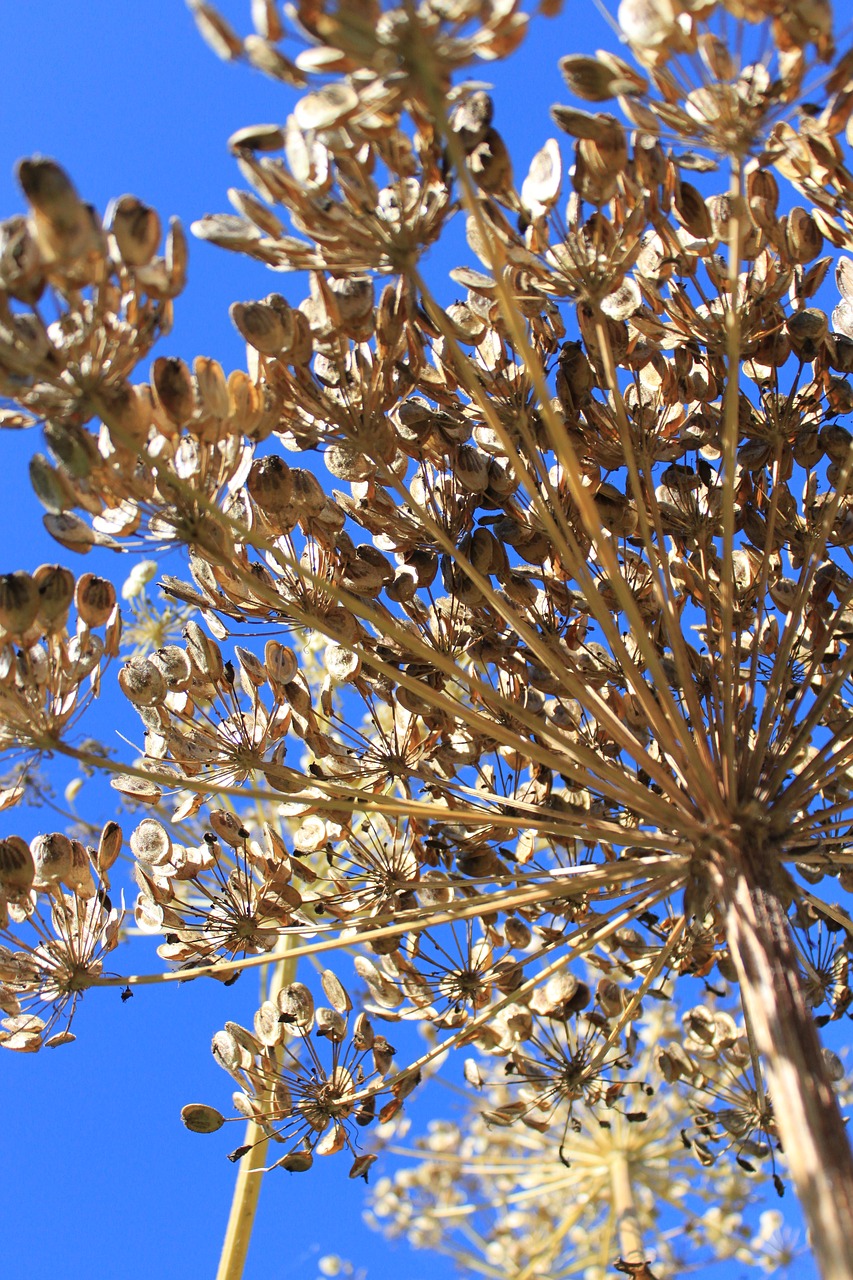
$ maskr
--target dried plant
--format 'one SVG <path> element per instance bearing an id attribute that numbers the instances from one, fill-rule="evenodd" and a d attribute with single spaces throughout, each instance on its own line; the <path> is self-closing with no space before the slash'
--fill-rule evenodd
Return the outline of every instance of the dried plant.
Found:
<path id="1" fill-rule="evenodd" d="M 118 684 L 144 724 L 144 754 L 121 766 L 82 746 L 69 729 L 120 643 L 116 590 L 106 579 L 53 566 L 0 578 L 2 745 L 19 768 L 2 801 L 21 800 L 33 760 L 53 753 L 108 772 L 119 794 L 150 811 L 129 832 L 139 929 L 156 935 L 169 970 L 133 979 L 102 969 L 120 926 L 107 894 L 122 835 L 111 822 L 96 849 L 61 834 L 0 842 L 2 1044 L 27 1051 L 68 1038 L 67 1021 L 87 987 L 269 971 L 269 989 L 251 1031 L 232 1022 L 213 1039 L 215 1058 L 240 1084 L 233 1107 L 250 1124 L 220 1276 L 240 1275 L 269 1141 L 291 1171 L 346 1147 L 359 1177 L 374 1159 L 358 1128 L 394 1142 L 404 1098 L 452 1049 L 477 1048 L 467 1078 L 487 1095 L 459 1129 L 435 1128 L 417 1171 L 379 1185 L 375 1212 L 487 1275 L 674 1274 L 682 1264 L 652 1210 L 666 1159 L 679 1205 L 688 1197 L 687 1147 L 699 1158 L 693 1187 L 709 1206 L 695 1248 L 762 1263 L 773 1255 L 741 1223 L 756 1172 L 795 1185 L 825 1280 L 853 1276 L 853 1161 L 838 1098 L 845 1071 L 818 1031 L 848 1013 L 853 735 L 853 434 L 842 424 L 853 405 L 853 227 L 853 49 L 837 54 L 830 0 L 622 0 L 617 17 L 626 55 L 565 56 L 560 65 L 573 100 L 551 112 L 571 151 L 548 139 L 519 185 L 476 69 L 517 49 L 532 19 L 515 0 L 373 0 L 251 4 L 255 32 L 242 39 L 207 2 L 191 0 L 198 27 L 213 48 L 301 91 L 285 124 L 243 127 L 229 141 L 246 187 L 229 192 L 234 212 L 201 217 L 195 235 L 309 281 L 298 306 L 278 292 L 232 305 L 231 320 L 247 343 L 247 371 L 158 354 L 145 384 L 131 376 L 168 327 L 185 276 L 186 242 L 137 199 L 123 195 L 101 220 L 55 161 L 34 157 L 17 168 L 28 211 L 0 225 L 0 383 L 6 427 L 43 426 L 47 451 L 30 464 L 48 530 L 66 549 L 184 547 L 189 574 L 163 577 L 164 610 L 144 592 L 149 561 L 126 586 L 132 621 Z M 425 280 L 420 262 L 454 217 L 463 217 L 472 261 L 450 271 L 457 298 Z M 294 964 L 329 951 L 358 978 L 352 996 L 324 969 L 322 1008 Z M 425 1028 L 427 1049 L 401 1055 L 375 1027 Z M 488 1220 L 487 1248 L 461 1247 L 447 1225 Z M 217 1108 L 192 1103 L 183 1118 L 202 1133 L 225 1123 Z M 683 1029 L 651 1012 L 655 998 L 685 1011 Z M 834 266 L 837 291 L 827 313 L 816 304 Z M 731 997 L 731 1010 L 702 1001 L 704 985 Z"/>

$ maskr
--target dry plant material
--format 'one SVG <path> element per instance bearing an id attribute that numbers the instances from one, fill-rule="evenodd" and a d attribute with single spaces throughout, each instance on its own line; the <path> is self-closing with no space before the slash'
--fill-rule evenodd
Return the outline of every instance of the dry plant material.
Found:
<path id="1" fill-rule="evenodd" d="M 478 65 L 511 54 L 530 24 L 517 2 L 329 5 L 251 6 L 256 32 L 242 39 L 207 2 L 190 5 L 213 50 L 305 91 L 283 123 L 248 125 L 228 140 L 246 187 L 229 192 L 233 210 L 196 221 L 194 234 L 283 272 L 307 272 L 308 295 L 297 303 L 281 292 L 233 303 L 230 318 L 248 346 L 246 371 L 158 354 L 145 384 L 130 378 L 168 326 L 185 277 L 186 243 L 136 198 L 122 195 L 101 221 L 55 162 L 34 157 L 17 170 L 28 209 L 0 226 L 0 385 L 8 428 L 43 423 L 47 449 L 30 467 L 49 532 L 67 549 L 183 546 L 187 570 L 162 581 L 171 603 L 161 615 L 133 583 L 131 641 L 117 683 L 143 720 L 145 753 L 113 780 L 119 792 L 148 808 L 129 837 L 139 895 L 134 912 L 174 974 L 236 980 L 245 967 L 344 947 L 356 956 L 353 998 L 328 970 L 321 1008 L 308 986 L 290 982 L 258 1011 L 253 1032 L 232 1023 L 213 1040 L 216 1059 L 240 1084 L 235 1110 L 286 1151 L 275 1163 L 295 1171 L 346 1147 L 363 1175 L 372 1159 L 354 1140 L 358 1124 L 392 1132 L 405 1096 L 448 1049 L 471 1045 L 506 1074 L 486 1109 L 490 1125 L 535 1133 L 561 1169 L 592 1119 L 607 1133 L 644 1133 L 650 1111 L 627 1097 L 639 1087 L 682 1098 L 684 1142 L 714 1174 L 721 1204 L 741 1204 L 740 1182 L 763 1168 L 779 1188 L 787 1161 L 825 1278 L 853 1275 L 853 1162 L 837 1099 L 845 1072 L 819 1041 L 819 1028 L 847 1014 L 851 871 L 853 436 L 853 178 L 849 169 L 853 61 L 835 51 L 830 3 L 687 4 L 674 0 L 622 0 L 618 16 L 627 55 L 565 56 L 560 64 L 573 102 L 552 108 L 563 141 L 547 139 L 523 176 L 515 173 Z M 0 843 L 6 1047 L 38 1048 L 61 1011 L 95 980 L 116 935 L 99 857 L 58 836 Z M 0 578 L 2 746 L 26 758 L 57 749 L 108 769 L 64 733 L 119 641 L 115 592 L 106 579 L 49 566 Z M 639 1160 L 618 1183 L 607 1265 L 650 1278 L 652 1222 L 635 1207 Z M 418 264 L 455 216 L 463 218 L 471 258 L 450 272 L 458 296 L 440 306 Z M 642 1047 L 654 996 L 686 1007 L 685 1034 L 650 1057 Z M 376 1021 L 426 1025 L 432 1046 L 417 1061 L 397 1063 Z M 196 1132 L 215 1132 L 222 1114 L 194 1103 L 183 1118 Z M 700 982 L 731 997 L 732 1012 L 695 1004 Z M 25 769 L 3 792 L 6 805 L 25 792 Z M 42 319 L 41 298 L 55 301 L 59 320 Z"/>

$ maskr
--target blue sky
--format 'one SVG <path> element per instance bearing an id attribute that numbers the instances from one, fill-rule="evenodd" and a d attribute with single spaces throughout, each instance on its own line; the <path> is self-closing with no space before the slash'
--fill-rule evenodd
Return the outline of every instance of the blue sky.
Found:
<path id="1" fill-rule="evenodd" d="M 226 1018 L 249 1020 L 257 1002 L 254 978 L 247 974 L 233 990 L 211 983 L 140 990 L 124 1005 L 115 990 L 90 994 L 78 1016 L 74 1046 L 33 1056 L 0 1055 L 0 1089 L 4 1104 L 2 1193 L 0 1203 L 4 1276 L 11 1280 L 98 1276 L 208 1277 L 214 1274 L 235 1176 L 221 1136 L 205 1139 L 186 1133 L 177 1118 L 182 1104 L 194 1100 L 215 1102 L 227 1111 L 230 1083 L 209 1056 L 209 1039 Z M 4 73 L 0 83 L 0 217 L 23 208 L 11 170 L 17 158 L 41 151 L 65 165 L 83 197 L 103 210 L 111 197 L 130 192 L 183 222 L 227 208 L 226 188 L 242 181 L 225 144 L 229 134 L 242 125 L 286 119 L 294 94 L 240 66 L 225 66 L 206 48 L 181 0 L 84 0 L 31 0 L 3 6 Z M 318 1255 L 336 1251 L 366 1269 L 371 1280 L 438 1280 L 453 1273 L 440 1258 L 389 1247 L 361 1224 L 362 1185 L 346 1180 L 346 1161 L 321 1162 L 306 1179 L 278 1173 L 268 1178 L 246 1276 L 285 1280 L 314 1280 Z M 496 84 L 497 122 L 516 161 L 519 183 L 533 155 L 553 130 L 547 105 L 568 98 L 555 64 L 559 55 L 613 45 L 613 37 L 592 4 L 577 2 L 554 22 L 539 21 L 524 51 L 509 64 L 483 68 L 482 78 Z M 227 317 L 228 303 L 281 289 L 296 303 L 302 285 L 209 245 L 191 244 L 189 288 L 177 304 L 175 330 L 156 354 L 212 355 L 229 369 L 243 365 L 244 346 Z M 42 534 L 40 506 L 26 484 L 25 458 L 39 443 L 32 434 L 1 438 L 0 515 L 4 536 L 1 572 L 70 557 Z M 115 959 L 123 970 L 156 968 L 153 951 L 136 944 Z M 249 31 L 249 0 L 233 0 L 221 7 L 242 31 Z M 436 251 L 430 268 L 439 275 L 462 263 Z M 4 815 L 3 831 L 21 829 L 13 816 Z M 53 825 L 39 814 L 33 831 Z"/>

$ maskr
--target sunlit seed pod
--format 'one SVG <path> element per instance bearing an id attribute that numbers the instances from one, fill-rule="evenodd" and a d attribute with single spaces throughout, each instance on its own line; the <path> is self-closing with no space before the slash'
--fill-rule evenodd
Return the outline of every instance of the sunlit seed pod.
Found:
<path id="1" fill-rule="evenodd" d="M 102 875 L 108 872 L 118 859 L 123 843 L 123 836 L 121 828 L 115 820 L 109 820 L 104 826 L 100 834 L 96 860 L 97 866 Z"/>
<path id="2" fill-rule="evenodd" d="M 375 1040 L 373 1029 L 367 1014 L 362 1012 L 356 1017 L 352 1031 L 352 1040 L 354 1048 L 360 1052 L 370 1050 L 373 1046 Z"/>
<path id="3" fill-rule="evenodd" d="M 120 774 L 110 780 L 110 786 L 121 794 L 141 804 L 157 804 L 161 798 L 162 790 L 157 784 L 147 779 L 125 774 Z"/>
<path id="4" fill-rule="evenodd" d="M 280 1043 L 284 1036 L 285 1028 L 280 1018 L 280 1009 L 271 1001 L 265 1001 L 255 1013 L 253 1023 L 256 1036 L 266 1046 L 273 1047 Z"/>
<path id="5" fill-rule="evenodd" d="M 298 1150 L 288 1154 L 277 1163 L 277 1166 L 291 1173 L 295 1172 L 299 1173 L 309 1171 L 313 1164 L 313 1157 L 310 1150 Z"/>
<path id="6" fill-rule="evenodd" d="M 325 650 L 324 657 L 324 665 L 332 680 L 337 683 L 345 683 L 357 678 L 361 669 L 361 659 L 357 653 L 343 646 L 332 644 L 328 644 Z"/>
<path id="7" fill-rule="evenodd" d="M 294 847 L 300 852 L 307 853 L 319 851 L 326 845 L 328 838 L 326 823 L 319 815 L 308 815 L 293 834 Z"/>
<path id="8" fill-rule="evenodd" d="M 148 265 L 156 253 L 161 237 L 161 222 L 156 210 L 146 205 L 135 196 L 123 195 L 114 201 L 108 210 L 105 222 L 115 241 L 122 261 L 127 267 L 136 268 Z"/>
<path id="9" fill-rule="evenodd" d="M 232 1095 L 232 1103 L 237 1114 L 250 1121 L 257 1122 L 261 1119 L 261 1109 L 257 1100 L 251 1097 L 246 1093 L 242 1091 L 235 1091 Z"/>
<path id="10" fill-rule="evenodd" d="M 342 1043 L 346 1036 L 346 1020 L 335 1010 L 321 1006 L 316 1009 L 316 1035 L 326 1038 L 335 1043 Z"/>
<path id="11" fill-rule="evenodd" d="M 185 361 L 177 357 L 158 357 L 153 363 L 151 373 L 151 384 L 157 404 L 171 422 L 178 426 L 185 425 L 194 415 L 196 408 L 196 396 L 191 372 Z"/>
<path id="12" fill-rule="evenodd" d="M 262 354 L 272 356 L 280 355 L 289 351 L 293 341 L 295 324 L 293 311 L 280 295 L 271 295 L 262 302 L 233 303 L 229 310 L 231 320 L 245 341 Z"/>
<path id="13" fill-rule="evenodd" d="M 217 56 L 228 61 L 241 57 L 242 43 L 232 27 L 222 16 L 215 7 L 202 0 L 191 0 L 190 8 L 201 36 Z"/>
<path id="14" fill-rule="evenodd" d="M 169 692 L 182 692 L 189 688 L 192 681 L 192 665 L 186 652 L 177 645 L 167 645 L 151 654 L 148 660 L 160 671 Z"/>
<path id="15" fill-rule="evenodd" d="M 115 588 L 109 580 L 87 572 L 78 579 L 75 592 L 75 603 L 78 614 L 88 626 L 99 627 L 105 624 L 112 614 L 116 604 L 116 595 Z"/>
<path id="16" fill-rule="evenodd" d="M 8 893 L 16 894 L 29 889 L 33 882 L 36 871 L 35 862 L 30 848 L 20 836 L 12 835 L 0 840 L 0 885 Z"/>
<path id="17" fill-rule="evenodd" d="M 558 144 L 555 139 L 549 139 L 533 158 L 520 192 L 522 206 L 537 216 L 548 211 L 559 197 L 562 178 L 562 162 Z"/>
<path id="18" fill-rule="evenodd" d="M 203 416 L 226 420 L 230 412 L 230 402 L 227 382 L 221 364 L 213 358 L 198 356 L 193 361 L 193 370 L 196 380 L 201 412 Z"/>
<path id="19" fill-rule="evenodd" d="M 197 623 L 192 620 L 187 623 L 184 633 L 187 647 L 187 653 L 193 665 L 202 677 L 214 685 L 218 684 L 223 674 L 223 661 L 221 651 L 217 643 L 205 634 Z"/>
<path id="20" fill-rule="evenodd" d="M 69 479 L 62 470 L 52 465 L 45 455 L 37 453 L 30 458 L 29 471 L 31 485 L 38 499 L 49 513 L 59 514 L 72 508 L 76 503 L 77 498 Z"/>
<path id="21" fill-rule="evenodd" d="M 301 516 L 317 516 L 326 504 L 326 496 L 316 476 L 305 468 L 292 468 L 290 473 L 292 486 L 292 503 Z"/>
<path id="22" fill-rule="evenodd" d="M 244 847 L 249 835 L 248 830 L 243 826 L 235 815 L 227 810 L 215 808 L 209 811 L 210 826 L 216 836 L 234 849 L 240 849 Z"/>
<path id="23" fill-rule="evenodd" d="M 118 684 L 130 702 L 136 706 L 149 706 L 162 704 L 166 696 L 168 688 L 161 672 L 147 657 L 129 659 L 118 672 Z"/>
<path id="24" fill-rule="evenodd" d="M 112 442 L 116 445 L 137 448 L 146 440 L 154 418 L 149 401 L 130 383 L 122 381 L 100 389 L 93 397 L 93 405 L 109 431 Z"/>
<path id="25" fill-rule="evenodd" d="M 281 989 L 277 997 L 277 1002 L 285 1027 L 292 1030 L 297 1030 L 302 1034 L 308 1034 L 313 1024 L 314 1016 L 314 1002 L 310 991 L 303 983 L 292 983 Z"/>
<path id="26" fill-rule="evenodd" d="M 186 1104 L 181 1111 L 181 1118 L 184 1125 L 192 1132 L 206 1134 L 216 1132 L 225 1124 L 225 1117 L 214 1107 L 204 1104 Z"/>
<path id="27" fill-rule="evenodd" d="M 294 109 L 294 118 L 299 128 L 307 132 L 335 128 L 346 121 L 359 109 L 359 96 L 351 86 L 343 82 L 333 82 L 316 91 L 306 95 L 298 101 Z"/>
<path id="28" fill-rule="evenodd" d="M 73 573 L 68 569 L 59 565 L 44 564 L 38 567 L 33 576 L 39 595 L 38 617 L 48 631 L 64 623 L 74 595 L 75 581 Z"/>
<path id="29" fill-rule="evenodd" d="M 62 832 L 36 836 L 30 844 L 35 870 L 35 878 L 38 882 L 49 884 L 66 878 L 72 872 L 73 854 L 71 842 Z"/>
<path id="30" fill-rule="evenodd" d="M 352 1003 L 345 989 L 333 971 L 327 969 L 322 972 L 321 979 L 323 990 L 333 1009 L 340 1015 L 345 1015 L 352 1010 Z"/>
<path id="31" fill-rule="evenodd" d="M 32 575 L 21 570 L 0 575 L 0 627 L 12 635 L 20 635 L 29 629 L 35 620 L 39 610 L 40 600 L 38 587 Z"/>
<path id="32" fill-rule="evenodd" d="M 260 125 L 241 127 L 228 138 L 228 147 L 236 152 L 242 149 L 252 152 L 274 152 L 284 148 L 284 132 L 281 126 L 273 124 Z"/>
<path id="33" fill-rule="evenodd" d="M 270 680 L 280 687 L 290 683 L 294 678 L 299 668 L 298 659 L 293 649 L 283 645 L 279 642 L 274 640 L 268 640 L 265 646 L 264 653 L 264 663 Z"/>
<path id="34" fill-rule="evenodd" d="M 252 499 L 263 512 L 277 513 L 284 512 L 290 505 L 293 492 L 292 472 L 287 463 L 277 455 L 271 454 L 253 462 L 247 479 L 246 486 Z"/>
<path id="35" fill-rule="evenodd" d="M 129 843 L 134 856 L 144 863 L 153 867 L 162 866 L 169 862 L 172 851 L 172 843 L 166 828 L 155 818 L 145 818 L 130 835 Z"/>
<path id="36" fill-rule="evenodd" d="M 70 871 L 63 878 L 63 883 L 80 898 L 85 900 L 94 897 L 96 890 L 95 882 L 88 854 L 82 843 L 76 840 L 72 840 L 72 863 Z"/>

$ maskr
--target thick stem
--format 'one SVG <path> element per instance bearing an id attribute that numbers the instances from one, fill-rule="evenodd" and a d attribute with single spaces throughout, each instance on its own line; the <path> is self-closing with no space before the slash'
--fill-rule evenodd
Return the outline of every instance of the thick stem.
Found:
<path id="1" fill-rule="evenodd" d="M 827 1072 L 816 1027 L 806 1001 L 798 961 L 785 911 L 774 886 L 771 860 L 762 857 L 760 845 L 747 841 L 718 873 L 727 938 L 740 983 L 743 1000 L 766 1071 L 775 1123 L 811 1235 L 811 1243 L 823 1280 L 849 1280 L 853 1274 L 853 1156 L 841 1112 Z"/>
<path id="2" fill-rule="evenodd" d="M 629 1161 L 624 1151 L 614 1148 L 610 1158 L 611 1201 L 617 1228 L 622 1261 L 636 1265 L 645 1262 L 642 1232 L 634 1200 Z"/>
<path id="3" fill-rule="evenodd" d="M 243 1274 L 262 1184 L 262 1170 L 264 1166 L 268 1142 L 262 1130 L 250 1120 L 247 1126 L 244 1144 L 251 1145 L 251 1150 L 240 1160 L 224 1242 L 217 1272 L 216 1280 L 240 1280 Z"/>
<path id="4" fill-rule="evenodd" d="M 244 1140 L 249 1149 L 239 1163 L 230 1212 L 218 1268 L 216 1280 L 242 1280 L 262 1184 L 265 1162 L 269 1141 L 261 1127 L 249 1120 Z M 267 999 L 274 999 L 281 988 L 294 980 L 297 961 L 292 957 L 287 957 L 270 967 L 266 992 L 261 992 Z M 286 949 L 292 949 L 296 941 L 289 936 L 285 941 Z"/>

